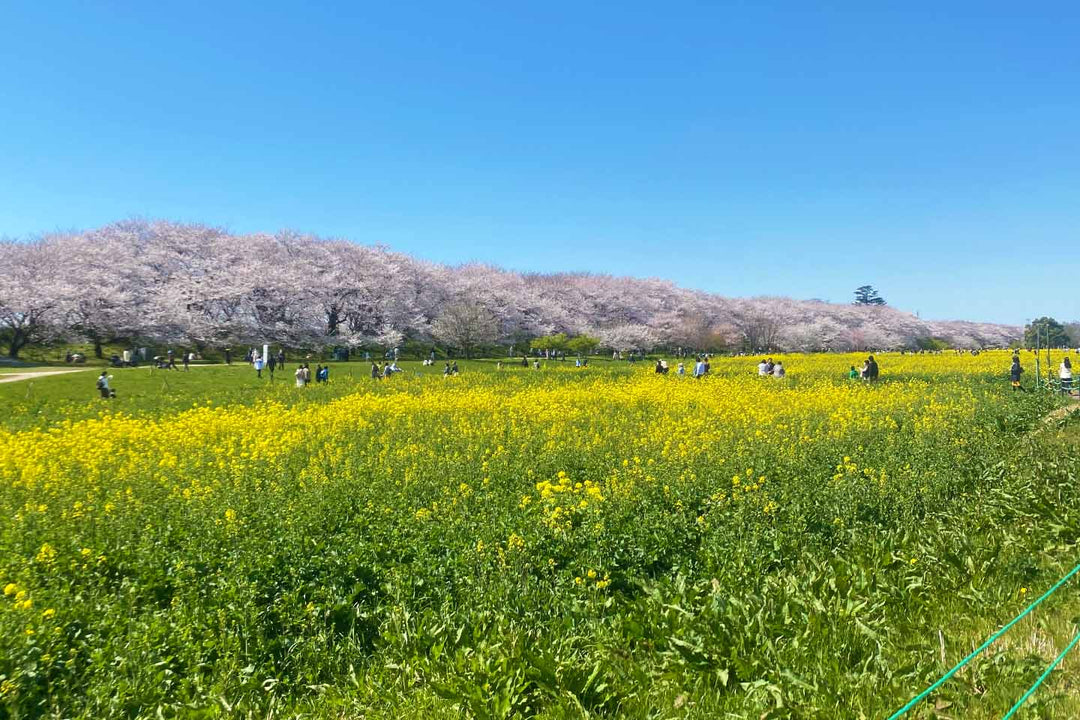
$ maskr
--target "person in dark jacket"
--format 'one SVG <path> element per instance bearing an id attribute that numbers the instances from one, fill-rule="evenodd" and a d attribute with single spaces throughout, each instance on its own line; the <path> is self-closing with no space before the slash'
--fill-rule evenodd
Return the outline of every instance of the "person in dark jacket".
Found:
<path id="1" fill-rule="evenodd" d="M 1021 375 L 1024 371 L 1020 363 L 1020 358 L 1018 355 L 1014 355 L 1012 359 L 1012 364 L 1010 370 L 1010 377 L 1012 386 L 1014 391 L 1024 391 L 1021 385 Z"/>
<path id="2" fill-rule="evenodd" d="M 877 363 L 872 355 L 868 357 L 867 364 L 867 378 L 872 382 L 878 381 L 879 373 L 879 368 Z"/>

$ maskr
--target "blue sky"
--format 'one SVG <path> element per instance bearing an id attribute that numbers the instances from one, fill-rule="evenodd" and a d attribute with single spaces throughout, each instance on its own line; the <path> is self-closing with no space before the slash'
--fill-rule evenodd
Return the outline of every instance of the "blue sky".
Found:
<path id="1" fill-rule="evenodd" d="M 486 261 L 521 270 L 582 270 L 655 277 L 733 296 L 773 294 L 847 302 L 855 286 L 874 283 L 891 304 L 929 317 L 1019 322 L 1039 314 L 1079 318 L 1080 251 L 1080 3 L 543 2 L 527 3 L 49 3 L 0 1 L 0 235 L 23 237 L 58 229 L 87 228 L 134 216 L 203 222 L 242 232 L 287 228 L 378 244 L 443 262 Z"/>

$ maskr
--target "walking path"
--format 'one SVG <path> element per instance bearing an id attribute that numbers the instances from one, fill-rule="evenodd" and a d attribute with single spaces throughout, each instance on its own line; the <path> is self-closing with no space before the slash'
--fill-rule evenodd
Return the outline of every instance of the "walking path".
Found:
<path id="1" fill-rule="evenodd" d="M 1080 402 L 1074 402 L 1069 405 L 1057 409 L 1048 414 L 1044 419 L 1047 422 L 1052 422 L 1063 418 L 1073 412 L 1080 412 Z"/>
<path id="2" fill-rule="evenodd" d="M 14 382 L 19 381 L 54 375 L 82 372 L 93 370 L 110 369 L 96 366 L 89 366 L 80 368 L 52 370 L 32 371 L 0 374 L 0 383 Z M 209 367 L 220 365 L 219 363 L 205 363 L 201 364 L 193 364 L 189 367 L 193 369 L 200 367 Z M 153 370 L 152 366 L 140 366 Z M 177 369 L 180 370 L 183 365 L 178 365 Z"/>
<path id="3" fill-rule="evenodd" d="M 38 377 L 89 371 L 95 368 L 87 368 L 52 370 L 16 373 L 0 374 L 0 383 L 5 383 L 31 379 Z"/>

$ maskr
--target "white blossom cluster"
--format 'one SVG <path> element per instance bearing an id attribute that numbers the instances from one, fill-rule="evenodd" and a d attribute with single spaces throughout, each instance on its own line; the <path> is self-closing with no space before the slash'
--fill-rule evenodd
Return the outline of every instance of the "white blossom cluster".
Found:
<path id="1" fill-rule="evenodd" d="M 966 322 L 929 322 L 890 307 L 869 307 L 772 297 L 734 298 L 681 288 L 668 281 L 576 273 L 524 274 L 480 264 L 448 266 L 423 261 L 388 249 L 291 233 L 239 235 L 200 225 L 128 220 L 87 232 L 49 235 L 29 242 L 0 242 L 0 342 L 16 351 L 25 344 L 61 339 L 107 342 L 123 339 L 210 347 L 269 340 L 295 347 L 398 345 L 407 339 L 452 341 L 464 328 L 473 344 L 500 342 L 509 344 L 553 333 L 595 336 L 603 347 L 616 350 L 667 348 L 817 351 L 915 347 L 921 339 L 936 337 L 957 348 L 1003 346 L 1022 335 L 1020 327 Z"/>

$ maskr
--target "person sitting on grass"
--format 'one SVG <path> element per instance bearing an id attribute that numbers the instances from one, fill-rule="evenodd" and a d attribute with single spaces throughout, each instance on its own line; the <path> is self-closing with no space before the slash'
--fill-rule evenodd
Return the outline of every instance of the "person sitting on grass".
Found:
<path id="1" fill-rule="evenodd" d="M 858 369 L 852 364 L 848 373 L 848 379 L 855 380 L 860 378 L 860 373 Z"/>
<path id="2" fill-rule="evenodd" d="M 867 378 L 872 382 L 876 382 L 879 377 L 879 367 L 873 355 L 870 355 L 867 360 Z"/>

